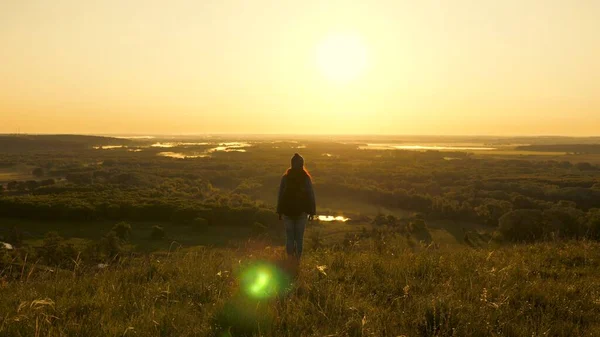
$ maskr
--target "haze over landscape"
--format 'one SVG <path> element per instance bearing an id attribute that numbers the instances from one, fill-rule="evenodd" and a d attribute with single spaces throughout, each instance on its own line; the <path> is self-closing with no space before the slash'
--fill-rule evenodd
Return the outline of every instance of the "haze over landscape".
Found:
<path id="1" fill-rule="evenodd" d="M 600 19 L 600 2 L 590 0 L 566 1 L 379 1 L 375 2 L 313 1 L 175 1 L 113 1 L 3 1 L 0 5 L 0 44 L 2 48 L 0 71 L 0 133 L 167 134 L 231 133 L 326 134 L 424 134 L 563 135 L 582 136 L 597 135 L 600 124 Z"/>
<path id="2" fill-rule="evenodd" d="M 308 1 L 9 0 L 0 2 L 0 337 L 47 336 L 104 336 L 315 337 L 600 336 L 600 19 L 600 0 Z"/>

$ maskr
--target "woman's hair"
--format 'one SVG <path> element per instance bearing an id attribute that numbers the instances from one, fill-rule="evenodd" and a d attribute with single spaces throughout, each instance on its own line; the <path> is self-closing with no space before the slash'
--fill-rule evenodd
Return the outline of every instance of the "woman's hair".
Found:
<path id="1" fill-rule="evenodd" d="M 285 173 L 286 176 L 294 178 L 304 177 L 308 177 L 311 181 L 312 179 L 312 178 L 310 174 L 307 169 L 303 167 L 300 169 L 289 167 Z"/>

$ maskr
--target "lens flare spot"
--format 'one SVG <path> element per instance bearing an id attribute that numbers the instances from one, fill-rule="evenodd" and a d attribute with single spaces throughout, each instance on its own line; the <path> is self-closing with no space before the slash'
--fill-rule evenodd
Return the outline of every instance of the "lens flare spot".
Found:
<path id="1" fill-rule="evenodd" d="M 268 285 L 269 285 L 270 277 L 266 272 L 262 271 L 260 272 L 259 272 L 256 279 L 254 283 L 250 288 L 250 290 L 253 294 L 258 295 L 265 291 Z"/>
<path id="2" fill-rule="evenodd" d="M 276 266 L 265 262 L 260 263 L 256 263 L 247 267 L 243 272 L 241 276 L 241 286 L 247 296 L 257 299 L 264 299 L 272 297 L 283 291 L 286 288 L 288 279 L 287 275 Z"/>

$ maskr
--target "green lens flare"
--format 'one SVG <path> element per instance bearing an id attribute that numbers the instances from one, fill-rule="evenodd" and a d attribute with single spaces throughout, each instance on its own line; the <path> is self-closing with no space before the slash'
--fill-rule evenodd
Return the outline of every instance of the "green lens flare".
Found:
<path id="1" fill-rule="evenodd" d="M 260 262 L 248 266 L 241 276 L 241 284 L 244 291 L 250 297 L 257 299 L 266 299 L 274 296 L 285 289 L 288 277 L 277 267 L 271 264 L 264 262 Z"/>
<path id="2" fill-rule="evenodd" d="M 269 285 L 270 277 L 266 272 L 259 272 L 255 281 L 253 285 L 251 286 L 250 291 L 254 294 L 260 294 L 260 293 L 265 291 L 267 286 Z"/>

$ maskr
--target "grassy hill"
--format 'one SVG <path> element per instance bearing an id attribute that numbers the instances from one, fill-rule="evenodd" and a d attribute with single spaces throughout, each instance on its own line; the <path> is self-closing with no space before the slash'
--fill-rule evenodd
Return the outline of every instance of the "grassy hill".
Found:
<path id="1" fill-rule="evenodd" d="M 0 336 L 339 336 L 596 336 L 600 334 L 600 244 L 586 241 L 555 242 L 482 249 L 441 249 L 401 236 L 347 239 L 343 244 L 306 251 L 297 279 L 269 276 L 281 280 L 278 293 L 270 298 L 255 298 L 247 292 L 247 270 L 258 261 L 282 267 L 282 250 L 251 241 L 236 249 L 193 248 L 136 257 L 125 257 L 101 269 L 81 266 L 75 260 L 70 268 L 48 271 L 30 261 L 23 265 L 5 268 L 0 275 Z"/>

